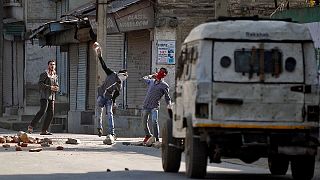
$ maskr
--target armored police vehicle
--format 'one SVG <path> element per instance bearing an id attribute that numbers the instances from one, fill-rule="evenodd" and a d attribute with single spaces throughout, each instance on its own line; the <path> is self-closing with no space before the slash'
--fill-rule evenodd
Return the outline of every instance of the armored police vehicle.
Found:
<path id="1" fill-rule="evenodd" d="M 315 166 L 315 158 L 319 144 L 319 95 L 315 51 L 312 39 L 306 26 L 288 21 L 253 19 L 225 19 L 221 21 L 208 22 L 195 27 L 186 38 L 182 46 L 181 53 L 177 66 L 175 103 L 172 119 L 168 120 L 163 130 L 162 159 L 163 168 L 165 172 L 179 172 L 182 151 L 185 155 L 186 175 L 192 178 L 205 178 L 208 160 L 212 163 L 220 163 L 222 158 L 237 158 L 246 163 L 252 163 L 263 157 L 267 158 L 271 175 L 286 175 L 290 163 L 293 179 L 312 179 Z"/>

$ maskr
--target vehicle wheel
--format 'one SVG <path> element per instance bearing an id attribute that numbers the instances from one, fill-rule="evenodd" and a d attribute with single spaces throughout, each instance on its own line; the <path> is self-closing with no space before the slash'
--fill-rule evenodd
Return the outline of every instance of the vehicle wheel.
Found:
<path id="1" fill-rule="evenodd" d="M 191 123 L 187 123 L 186 137 L 185 144 L 185 153 L 186 169 L 186 173 L 188 177 L 193 178 L 204 178 L 206 174 L 207 162 L 207 150 L 206 143 L 200 141 L 200 138 L 195 136 Z"/>
<path id="2" fill-rule="evenodd" d="M 165 125 L 162 132 L 162 146 L 161 150 L 162 156 L 162 165 L 165 172 L 178 172 L 180 167 L 181 157 L 182 150 L 177 148 L 170 145 L 171 144 L 177 145 L 177 139 L 173 138 L 172 135 L 172 121 L 173 120 L 169 119 L 165 122 Z"/>
<path id="3" fill-rule="evenodd" d="M 287 157 L 283 155 L 270 155 L 268 158 L 268 163 L 269 169 L 272 175 L 285 175 L 287 172 L 289 164 L 289 161 Z"/>
<path id="4" fill-rule="evenodd" d="M 298 180 L 308 180 L 312 179 L 314 175 L 315 161 L 315 156 L 295 156 L 291 161 L 291 165 L 292 175 L 293 179 Z"/>

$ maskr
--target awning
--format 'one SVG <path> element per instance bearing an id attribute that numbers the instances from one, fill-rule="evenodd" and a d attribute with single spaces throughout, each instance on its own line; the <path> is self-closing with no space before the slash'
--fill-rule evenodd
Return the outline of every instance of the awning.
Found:
<path id="1" fill-rule="evenodd" d="M 32 34 L 28 37 L 31 39 L 35 38 L 39 39 L 39 45 L 42 46 L 59 46 L 72 43 L 76 43 L 85 42 L 90 40 L 94 38 L 89 35 L 93 34 L 89 33 L 91 28 L 88 20 L 86 19 L 78 19 L 76 20 L 68 20 L 54 21 L 48 22 L 43 25 L 32 31 Z M 84 31 L 88 36 L 84 35 Z"/>
<path id="2" fill-rule="evenodd" d="M 58 45 L 71 43 L 75 43 L 74 40 L 80 42 L 87 41 L 94 38 L 96 31 L 97 27 L 96 16 L 96 3 L 92 1 L 62 15 L 63 17 L 71 18 L 75 20 L 65 20 L 55 21 L 49 22 L 43 25 L 32 31 L 32 33 L 29 37 L 30 39 L 35 38 L 42 39 L 42 45 Z M 121 33 L 136 30 L 154 28 L 154 15 L 153 4 L 148 0 L 113 0 L 108 5 L 107 23 L 106 25 L 108 34 L 117 33 Z M 63 31 L 75 32 L 76 34 L 61 38 L 54 37 L 63 34 L 61 33 L 67 34 Z M 75 31 L 70 30 L 75 28 Z M 51 41 L 50 39 L 56 39 Z M 82 30 L 82 28 L 86 28 Z"/>
<path id="3" fill-rule="evenodd" d="M 5 39 L 10 40 L 24 40 L 25 30 L 25 26 L 24 21 L 17 20 L 17 19 L 10 18 L 8 19 L 3 19 L 3 34 Z"/>

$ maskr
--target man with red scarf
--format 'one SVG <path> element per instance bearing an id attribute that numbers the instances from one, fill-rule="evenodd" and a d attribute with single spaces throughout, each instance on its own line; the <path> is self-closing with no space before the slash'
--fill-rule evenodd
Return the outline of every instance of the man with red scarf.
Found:
<path id="1" fill-rule="evenodd" d="M 148 85 L 148 88 L 146 96 L 144 100 L 143 107 L 142 116 L 142 120 L 145 133 L 145 137 L 143 141 L 145 144 L 148 140 L 151 141 L 159 141 L 159 132 L 158 115 L 160 104 L 160 100 L 164 94 L 167 105 L 167 108 L 171 108 L 171 99 L 169 95 L 169 86 L 163 79 L 168 73 L 167 69 L 162 67 L 158 72 L 152 75 L 147 76 L 143 77 L 143 78 Z M 151 134 L 150 129 L 148 123 L 149 117 L 151 117 L 153 129 L 153 135 Z"/>

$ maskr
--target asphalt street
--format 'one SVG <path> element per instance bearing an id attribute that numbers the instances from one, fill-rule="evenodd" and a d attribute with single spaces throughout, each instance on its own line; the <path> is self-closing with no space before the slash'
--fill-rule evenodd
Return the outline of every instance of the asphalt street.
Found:
<path id="1" fill-rule="evenodd" d="M 15 144 L 10 142 L 11 148 L 6 148 L 0 147 L 0 157 L 1 161 L 0 168 L 0 179 L 3 180 L 45 180 L 68 179 L 72 180 L 77 179 L 83 180 L 88 179 L 162 179 L 166 180 L 171 179 L 186 179 L 184 174 L 185 170 L 184 158 L 183 157 L 179 173 L 164 173 L 162 169 L 160 149 L 153 147 L 126 145 L 122 144 L 125 142 L 135 142 L 142 141 L 143 138 L 118 138 L 114 145 L 104 145 L 102 142 L 105 137 L 99 137 L 95 135 L 62 133 L 49 136 L 40 136 L 37 132 L 30 137 L 39 138 L 49 137 L 53 142 L 50 147 L 42 147 L 44 149 L 39 152 L 29 152 L 28 149 L 41 147 L 39 144 L 29 144 L 28 147 L 23 147 L 22 151 L 15 151 Z M 266 159 L 262 159 L 252 164 L 244 164 L 239 160 L 232 159 L 224 161 L 220 164 L 210 164 L 207 169 L 208 174 L 206 179 L 235 179 L 239 180 L 258 179 L 264 180 L 285 179 L 291 179 L 290 170 L 286 176 L 271 176 L 267 167 L 267 163 Z M 17 134 L 16 132 L 0 129 L 0 136 Z M 80 140 L 80 144 L 66 144 L 67 138 L 72 138 Z M 318 170 L 314 179 L 320 179 L 320 175 Z M 63 146 L 64 150 L 60 151 L 55 148 L 58 146 Z M 316 168 L 320 170 L 319 161 Z"/>

